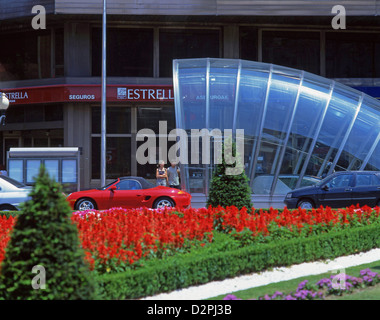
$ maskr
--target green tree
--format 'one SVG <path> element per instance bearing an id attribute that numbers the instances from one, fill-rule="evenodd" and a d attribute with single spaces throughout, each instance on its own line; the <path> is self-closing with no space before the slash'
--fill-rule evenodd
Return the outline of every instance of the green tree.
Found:
<path id="1" fill-rule="evenodd" d="M 84 259 L 84 253 L 80 247 L 80 243 L 76 226 L 70 220 L 71 211 L 62 192 L 62 186 L 50 178 L 45 168 L 41 166 L 35 185 L 31 193 L 31 199 L 22 205 L 20 214 L 17 218 L 0 272 L 0 298 L 13 300 L 20 299 L 24 300 L 35 299 L 53 300 L 80 299 L 96 299 L 96 289 L 89 268 Z M 45 271 L 46 285 L 43 289 L 43 270 L 39 269 L 32 271 L 35 266 L 42 266 Z M 34 278 L 34 286 L 31 285 Z M 37 286 L 39 289 L 32 288 Z"/>
<path id="2" fill-rule="evenodd" d="M 236 152 L 236 143 L 231 141 L 233 139 L 227 139 L 222 146 L 222 156 L 221 163 L 216 165 L 211 182 L 207 204 L 209 206 L 215 207 L 219 205 L 223 207 L 231 206 L 233 205 L 240 209 L 245 206 L 249 211 L 252 207 L 251 194 L 251 190 L 248 178 L 245 173 L 242 159 L 240 159 L 240 155 Z M 232 164 L 227 164 L 232 162 L 230 161 L 226 162 L 226 159 L 231 159 L 231 157 L 236 157 L 236 162 Z"/>

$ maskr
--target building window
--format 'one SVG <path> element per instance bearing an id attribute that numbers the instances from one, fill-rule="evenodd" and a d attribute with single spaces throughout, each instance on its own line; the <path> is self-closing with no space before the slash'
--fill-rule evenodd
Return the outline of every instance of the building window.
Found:
<path id="1" fill-rule="evenodd" d="M 55 30 L 55 77 L 63 77 L 64 75 L 64 33 L 63 28 L 61 28 Z"/>
<path id="2" fill-rule="evenodd" d="M 21 142 L 20 147 L 64 147 L 63 129 L 48 129 L 46 130 L 28 130 L 18 131 L 17 135 L 21 138 Z"/>
<path id="3" fill-rule="evenodd" d="M 156 178 L 155 175 L 158 161 L 162 159 L 168 157 L 162 153 L 168 151 L 175 143 L 175 141 L 168 141 L 167 137 L 161 137 L 166 141 L 167 147 L 160 145 L 159 133 L 160 135 L 159 121 L 166 121 L 166 131 L 161 133 L 163 134 L 170 133 L 170 131 L 176 128 L 175 123 L 175 114 L 174 109 L 171 105 L 166 107 L 142 107 L 138 108 L 137 115 L 137 130 L 146 129 L 150 129 L 154 131 L 155 135 L 156 143 L 156 147 L 154 153 L 156 163 L 152 164 L 148 163 L 144 165 L 137 163 L 137 175 L 145 178 L 149 180 L 154 183 Z M 137 141 L 137 148 L 144 144 L 145 141 Z M 166 163 L 166 168 L 168 165 Z"/>
<path id="4" fill-rule="evenodd" d="M 35 181 L 35 179 L 38 175 L 39 169 L 41 165 L 41 160 L 26 160 L 26 177 L 27 177 L 26 181 L 28 184 L 36 182 Z"/>
<path id="5" fill-rule="evenodd" d="M 220 34 L 219 30 L 189 29 L 180 30 L 176 29 L 166 29 L 160 30 L 159 43 L 159 54 L 160 58 L 159 61 L 160 77 L 172 77 L 172 59 L 199 58 L 211 57 L 216 58 L 220 57 Z"/>
<path id="6" fill-rule="evenodd" d="M 145 141 L 136 141 L 136 133 L 142 129 L 149 129 L 153 130 L 157 146 L 155 155 L 157 163 L 160 156 L 159 135 L 159 121 L 166 121 L 167 128 L 164 134 L 168 133 L 175 128 L 175 115 L 173 106 L 168 105 L 160 107 L 149 106 L 133 107 L 107 107 L 107 124 L 106 147 L 107 156 L 106 171 L 106 179 L 115 179 L 119 177 L 135 175 L 150 179 L 155 180 L 156 163 L 140 165 L 135 156 L 137 150 Z M 100 137 L 100 107 L 92 107 L 92 179 L 100 179 Z M 175 142 L 175 140 L 166 143 L 169 149 Z M 163 139 L 167 140 L 166 135 Z"/>
<path id="7" fill-rule="evenodd" d="M 173 107 L 139 107 L 137 113 L 137 126 L 138 130 L 148 128 L 153 130 L 157 134 L 159 134 L 159 121 L 166 121 L 167 131 L 168 133 L 172 130 L 176 128 L 175 123 L 175 113 Z"/>
<path id="8" fill-rule="evenodd" d="M 26 123 L 33 122 L 40 122 L 44 120 L 44 105 L 37 105 L 31 108 L 30 107 L 30 106 L 25 107 L 24 112 L 24 119 Z"/>
<path id="9" fill-rule="evenodd" d="M 106 179 L 115 179 L 122 176 L 131 176 L 131 156 L 132 152 L 131 147 L 131 107 L 107 107 L 107 125 L 106 148 Z M 100 123 L 101 113 L 100 107 L 92 107 L 92 114 L 92 179 L 100 179 L 100 175 L 101 169 L 100 165 L 101 143 L 100 137 L 101 127 Z"/>
<path id="10" fill-rule="evenodd" d="M 63 106 L 61 105 L 45 105 L 44 110 L 44 121 L 62 121 L 63 119 Z"/>
<path id="11" fill-rule="evenodd" d="M 38 78 L 50 78 L 51 76 L 51 35 L 50 33 L 48 34 L 43 34 L 39 36 L 38 37 L 37 42 L 38 70 Z"/>
<path id="12" fill-rule="evenodd" d="M 380 35 L 375 33 L 357 33 L 335 32 L 328 32 L 326 35 L 326 67 L 327 77 L 334 78 L 371 78 L 380 76 L 380 64 L 377 58 L 380 54 Z"/>
<path id="13" fill-rule="evenodd" d="M 39 32 L 29 33 L 26 32 L 22 33 L 2 35 L 2 43 L 13 44 L 7 46 L 7 50 L 0 50 L 0 81 L 33 79 L 38 78 L 38 36 Z"/>
<path id="14" fill-rule="evenodd" d="M 107 28 L 107 76 L 140 77 L 153 77 L 153 28 Z M 101 76 L 101 64 L 102 32 L 101 28 L 93 28 L 92 37 L 92 76 Z"/>
<path id="15" fill-rule="evenodd" d="M 266 62 L 303 70 L 316 74 L 320 74 L 320 37 L 319 32 L 289 31 L 263 31 L 262 39 L 262 58 L 263 62 Z"/>
<path id="16" fill-rule="evenodd" d="M 257 56 L 258 50 L 258 30 L 255 28 L 243 27 L 241 28 L 240 29 L 240 58 L 245 60 L 256 61 L 258 60 L 258 54 Z"/>
<path id="17" fill-rule="evenodd" d="M 9 124 L 21 123 L 40 122 L 63 121 L 63 105 L 59 104 L 53 104 L 51 105 L 40 105 L 32 106 L 28 105 L 24 106 L 11 106 L 7 109 L 6 116 L 6 123 Z"/>
<path id="18" fill-rule="evenodd" d="M 106 117 L 107 115 L 106 124 L 107 134 L 122 134 L 131 133 L 131 107 L 107 107 Z M 101 134 L 101 111 L 100 107 L 92 107 L 92 133 L 97 134 Z"/>
<path id="19" fill-rule="evenodd" d="M 12 161 L 9 161 L 8 171 L 8 175 L 12 178 L 18 181 L 23 181 L 23 160 L 17 160 L 13 159 Z"/>
<path id="20" fill-rule="evenodd" d="M 62 183 L 77 183 L 77 160 L 62 160 Z"/>
<path id="21" fill-rule="evenodd" d="M 114 179 L 118 178 L 122 176 L 131 176 L 131 137 L 107 137 L 106 142 L 106 179 Z M 100 168 L 101 142 L 100 137 L 92 137 L 92 179 L 100 179 L 101 166 Z"/>
<path id="22" fill-rule="evenodd" d="M 7 109 L 6 114 L 6 123 L 23 123 L 25 122 L 24 115 L 25 112 L 24 111 L 25 107 L 23 106 L 12 106 L 12 105 Z"/>
<path id="23" fill-rule="evenodd" d="M 51 178 L 54 178 L 57 182 L 59 179 L 59 160 L 45 160 L 44 163 L 45 167 L 49 174 Z"/>
<path id="24" fill-rule="evenodd" d="M 0 81 L 25 80 L 29 79 L 50 78 L 53 76 L 63 76 L 63 28 L 54 30 L 55 33 L 53 38 L 50 30 L 6 34 L 2 35 L 2 43 L 8 44 L 6 50 L 0 50 Z M 55 75 L 52 69 L 52 65 L 55 65 Z M 54 48 L 55 58 L 52 54 L 52 48 Z"/>

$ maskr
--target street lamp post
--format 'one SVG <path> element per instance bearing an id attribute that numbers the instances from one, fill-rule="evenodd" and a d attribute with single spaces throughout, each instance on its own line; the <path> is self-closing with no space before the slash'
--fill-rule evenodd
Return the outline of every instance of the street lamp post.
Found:
<path id="1" fill-rule="evenodd" d="M 106 184 L 106 5 L 106 0 L 103 0 L 103 13 L 102 36 L 102 84 L 101 107 L 101 167 L 101 171 L 100 175 L 101 179 L 101 187 Z"/>
<path id="2" fill-rule="evenodd" d="M 5 113 L 9 106 L 9 101 L 5 93 L 1 92 L 0 93 L 0 124 L 5 124 Z"/>

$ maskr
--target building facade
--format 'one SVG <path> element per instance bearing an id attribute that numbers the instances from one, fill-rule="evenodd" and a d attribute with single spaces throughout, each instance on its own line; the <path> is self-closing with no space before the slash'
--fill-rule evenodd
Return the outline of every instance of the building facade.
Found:
<path id="1" fill-rule="evenodd" d="M 167 121 L 167 131 L 176 127 L 172 67 L 173 59 L 202 58 L 240 59 L 274 64 L 301 70 L 328 78 L 357 89 L 374 97 L 380 97 L 380 63 L 377 58 L 380 48 L 380 24 L 377 17 L 380 1 L 283 1 L 279 2 L 245 1 L 190 0 L 184 1 L 131 1 L 107 0 L 107 179 L 129 174 L 154 179 L 155 165 L 139 165 L 134 157 L 141 142 L 136 141 L 136 133 L 143 128 L 149 128 L 159 133 L 158 120 Z M 0 53 L 0 89 L 7 93 L 11 102 L 5 125 L 0 128 L 0 161 L 5 165 L 7 151 L 11 147 L 73 146 L 81 148 L 81 189 L 100 186 L 100 101 L 102 1 L 77 1 L 49 0 L 39 1 L 27 0 L 12 2 L 0 0 L 0 31 L 2 42 Z M 334 5 L 343 5 L 346 10 L 346 29 L 334 30 L 330 24 L 334 16 L 331 12 Z M 31 9 L 36 5 L 43 5 L 46 11 L 46 29 L 34 30 L 30 24 L 34 16 Z"/>

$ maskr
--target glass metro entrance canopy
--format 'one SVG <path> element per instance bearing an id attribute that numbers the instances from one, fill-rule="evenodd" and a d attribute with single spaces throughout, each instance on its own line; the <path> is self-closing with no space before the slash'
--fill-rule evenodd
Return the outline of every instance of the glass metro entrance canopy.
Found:
<path id="1" fill-rule="evenodd" d="M 173 74 L 177 128 L 185 129 L 189 134 L 192 129 L 233 129 L 244 129 L 244 163 L 253 193 L 270 195 L 285 194 L 294 188 L 314 184 L 318 179 L 335 171 L 348 170 L 380 170 L 380 102 L 361 92 L 334 81 L 299 70 L 270 64 L 241 60 L 204 58 L 206 59 L 173 60 Z M 207 193 L 213 165 L 196 164 L 181 165 L 184 188 L 191 192 Z"/>

